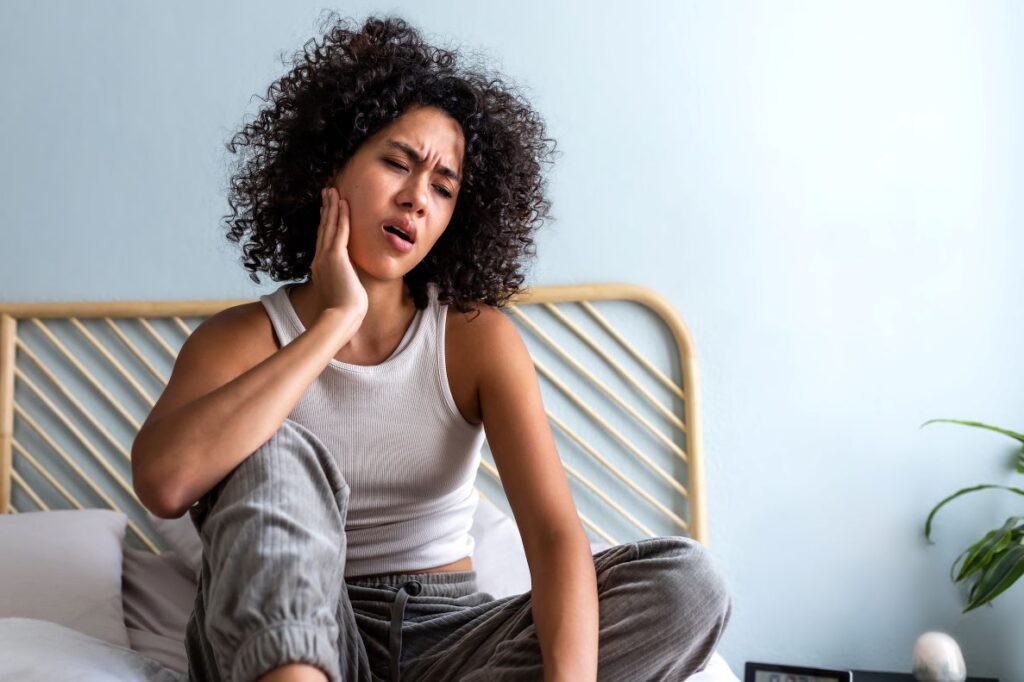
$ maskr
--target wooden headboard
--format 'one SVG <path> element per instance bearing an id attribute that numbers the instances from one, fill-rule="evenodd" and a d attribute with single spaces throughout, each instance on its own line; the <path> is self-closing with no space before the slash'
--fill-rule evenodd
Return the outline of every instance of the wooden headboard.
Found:
<path id="1" fill-rule="evenodd" d="M 614 544 L 657 535 L 687 535 L 708 544 L 697 366 L 693 341 L 684 320 L 664 299 L 651 291 L 628 283 L 537 287 L 520 293 L 504 310 L 516 324 L 534 359 L 550 421 L 580 517 L 591 538 Z M 128 541 L 159 554 L 162 544 L 130 486 L 130 450 L 134 437 L 166 383 L 179 347 L 204 318 L 246 300 L 150 302 L 0 303 L 0 510 L 11 513 L 58 508 L 112 508 L 128 515 Z M 509 511 L 496 469 L 485 444 L 476 486 L 481 495 Z"/>

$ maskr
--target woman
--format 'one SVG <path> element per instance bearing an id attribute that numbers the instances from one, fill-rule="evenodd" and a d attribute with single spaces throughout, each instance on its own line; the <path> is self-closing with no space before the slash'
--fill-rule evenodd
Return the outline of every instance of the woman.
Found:
<path id="1" fill-rule="evenodd" d="M 402 20 L 371 18 L 359 29 L 340 21 L 269 91 L 271 104 L 228 145 L 249 151 L 232 182 L 229 240 L 246 242 L 244 267 L 280 280 L 304 280 L 208 318 L 180 351 L 172 377 L 133 444 L 133 476 L 139 497 L 154 513 L 171 518 L 189 511 L 204 543 L 203 569 L 186 643 L 192 680 L 270 680 L 595 680 L 683 679 L 706 664 L 729 618 L 730 606 L 720 579 L 698 544 L 672 536 L 612 547 L 592 557 L 549 429 L 529 353 L 500 307 L 523 285 L 522 267 L 533 246 L 532 233 L 549 213 L 540 168 L 554 150 L 536 113 L 498 78 L 455 67 L 456 53 L 429 46 Z M 485 432 L 524 543 L 532 578 L 531 592 L 498 600 L 476 589 L 469 532 L 477 500 L 473 485 Z"/>

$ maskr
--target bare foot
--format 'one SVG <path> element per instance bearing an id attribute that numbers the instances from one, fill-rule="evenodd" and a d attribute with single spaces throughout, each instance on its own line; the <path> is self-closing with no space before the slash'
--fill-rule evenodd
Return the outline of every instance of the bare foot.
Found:
<path id="1" fill-rule="evenodd" d="M 328 682 L 326 674 L 317 667 L 309 664 L 302 663 L 286 664 L 275 669 L 260 678 L 257 682 Z"/>

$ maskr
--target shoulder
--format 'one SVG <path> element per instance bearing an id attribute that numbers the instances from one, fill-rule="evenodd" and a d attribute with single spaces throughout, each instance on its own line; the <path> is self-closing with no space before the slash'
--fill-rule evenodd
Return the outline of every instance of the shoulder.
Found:
<path id="1" fill-rule="evenodd" d="M 207 336 L 232 335 L 241 335 L 245 332 L 257 331 L 271 326 L 269 320 L 264 311 L 263 305 L 257 301 L 229 307 L 219 311 L 202 322 L 196 329 L 194 333 L 198 333 L 201 329 Z"/>
<path id="2" fill-rule="evenodd" d="M 446 332 L 451 341 L 451 346 L 467 352 L 478 346 L 495 344 L 504 345 L 519 340 L 519 332 L 507 314 L 496 307 L 479 303 L 477 311 L 463 313 L 450 306 L 447 317 Z"/>
<path id="3" fill-rule="evenodd" d="M 262 312 L 250 303 L 224 309 L 207 318 L 191 333 L 177 354 L 171 374 L 161 395 L 150 411 L 144 427 L 185 404 L 229 382 L 273 353 L 272 337 L 265 327 L 269 328 L 269 321 L 264 325 L 259 318 Z M 257 301 L 256 306 L 263 307 Z"/>
<path id="4" fill-rule="evenodd" d="M 274 350 L 271 344 L 268 350 L 268 341 L 272 342 L 273 334 L 272 327 L 261 303 L 257 301 L 234 306 L 221 310 L 205 320 L 191 333 L 181 351 L 224 359 L 231 364 L 249 365 L 258 363 Z"/>
<path id="5" fill-rule="evenodd" d="M 521 361 L 530 357 L 516 326 L 505 312 L 493 306 L 478 303 L 478 312 L 472 311 L 465 313 L 449 308 L 446 332 L 448 339 L 446 343 L 450 357 L 457 357 L 472 374 L 478 383 L 491 374 L 498 365 L 506 364 L 521 365 Z"/>

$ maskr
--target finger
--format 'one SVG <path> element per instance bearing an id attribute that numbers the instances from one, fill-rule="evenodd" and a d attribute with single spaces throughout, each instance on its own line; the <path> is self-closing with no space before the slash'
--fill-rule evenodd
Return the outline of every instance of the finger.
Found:
<path id="1" fill-rule="evenodd" d="M 338 219 L 341 212 L 341 203 L 340 196 L 332 187 L 331 194 L 331 200 L 334 211 L 328 217 L 330 224 L 328 236 L 325 242 L 327 248 L 331 250 L 335 249 L 337 245 L 338 227 Z"/>
<path id="2" fill-rule="evenodd" d="M 330 249 L 335 239 L 337 215 L 338 211 L 336 190 L 332 187 L 327 189 L 327 207 L 325 219 L 325 228 L 324 243 L 326 248 Z"/>
<path id="3" fill-rule="evenodd" d="M 326 199 L 326 191 L 322 188 L 321 193 L 320 218 L 319 224 L 317 230 L 315 253 L 316 254 L 321 252 L 323 241 L 324 226 L 325 222 L 324 219 Z"/>
<path id="4" fill-rule="evenodd" d="M 347 200 L 339 199 L 339 213 L 337 223 L 337 235 L 335 239 L 336 245 L 343 250 L 347 248 L 350 232 L 349 209 L 349 204 Z"/>

